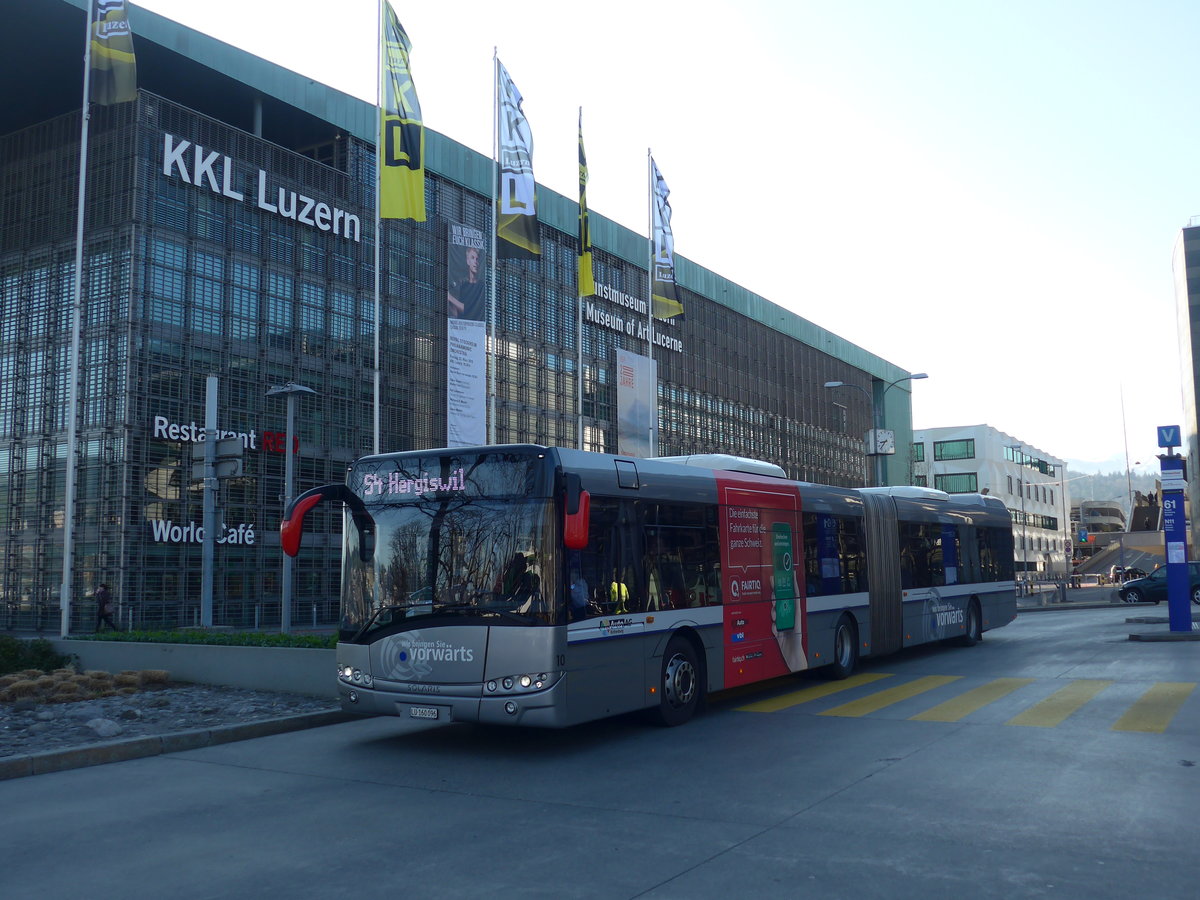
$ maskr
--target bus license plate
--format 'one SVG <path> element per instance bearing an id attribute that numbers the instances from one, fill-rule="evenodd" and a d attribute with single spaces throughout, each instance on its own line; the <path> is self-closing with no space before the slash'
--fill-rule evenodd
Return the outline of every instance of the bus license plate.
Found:
<path id="1" fill-rule="evenodd" d="M 425 719 L 438 719 L 439 715 L 439 709 L 432 707 L 410 707 L 410 717 Z"/>

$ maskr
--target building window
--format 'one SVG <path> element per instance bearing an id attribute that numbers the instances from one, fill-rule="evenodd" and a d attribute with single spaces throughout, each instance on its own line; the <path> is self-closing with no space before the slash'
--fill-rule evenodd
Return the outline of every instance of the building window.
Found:
<path id="1" fill-rule="evenodd" d="M 975 459 L 975 443 L 973 439 L 959 440 L 934 442 L 934 457 L 936 461 L 948 460 Z"/>
<path id="2" fill-rule="evenodd" d="M 977 473 L 947 473 L 934 476 L 934 487 L 948 493 L 973 493 L 978 491 L 977 478 Z"/>
<path id="3" fill-rule="evenodd" d="M 914 462 L 925 462 L 924 442 L 913 443 L 911 448 L 912 460 Z"/>
<path id="4" fill-rule="evenodd" d="M 1013 495 L 1013 479 L 1011 475 L 1006 476 L 1007 480 L 1007 492 L 1009 495 Z"/>
<path id="5" fill-rule="evenodd" d="M 923 475 L 914 475 L 914 485 L 919 486 L 927 486 L 927 476 Z"/>

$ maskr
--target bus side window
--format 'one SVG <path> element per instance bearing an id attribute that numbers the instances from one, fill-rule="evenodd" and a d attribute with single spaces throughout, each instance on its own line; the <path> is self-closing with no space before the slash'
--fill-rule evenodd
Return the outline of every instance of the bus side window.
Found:
<path id="1" fill-rule="evenodd" d="M 577 559 L 583 579 L 589 587 L 591 601 L 582 617 L 612 614 L 620 605 L 620 589 L 616 588 L 619 565 L 618 551 L 620 543 L 617 527 L 619 512 L 619 505 L 617 500 L 593 497 L 590 508 L 589 539 L 587 546 L 580 551 Z"/>
<path id="2" fill-rule="evenodd" d="M 717 570 L 719 566 L 715 512 L 700 504 L 677 504 L 663 503 L 658 505 L 646 529 L 646 569 L 650 577 L 649 592 L 650 609 L 678 609 L 694 606 L 715 605 L 720 603 Z"/>
<path id="3" fill-rule="evenodd" d="M 613 615 L 644 611 L 646 607 L 646 592 L 639 573 L 643 560 L 639 505 L 634 502 L 592 497 L 588 545 L 580 551 L 579 564 L 583 578 L 589 586 L 593 601 L 587 615 Z"/>

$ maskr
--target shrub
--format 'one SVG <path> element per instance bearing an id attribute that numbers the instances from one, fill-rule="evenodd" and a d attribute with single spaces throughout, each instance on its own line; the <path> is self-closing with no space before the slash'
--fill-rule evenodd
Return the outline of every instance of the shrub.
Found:
<path id="1" fill-rule="evenodd" d="M 277 647 L 311 649 L 332 649 L 336 647 L 337 635 L 289 634 L 254 632 L 216 631 L 188 629 L 175 631 L 143 631 L 105 632 L 101 634 L 73 635 L 73 640 L 119 641 L 256 647 Z"/>
<path id="2" fill-rule="evenodd" d="M 71 661 L 71 656 L 57 653 L 50 642 L 44 639 L 24 640 L 0 634 L 0 675 L 14 673 L 27 674 L 32 671 L 39 675 L 67 666 Z"/>

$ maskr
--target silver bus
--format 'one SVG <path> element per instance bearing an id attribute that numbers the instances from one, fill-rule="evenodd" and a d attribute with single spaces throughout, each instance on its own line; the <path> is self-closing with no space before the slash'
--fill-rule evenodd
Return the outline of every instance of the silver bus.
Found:
<path id="1" fill-rule="evenodd" d="M 345 483 L 310 489 L 290 503 L 280 532 L 285 553 L 299 552 L 305 515 L 323 500 L 344 504 L 341 614 L 336 673 L 343 708 L 364 715 L 395 715 L 425 720 L 560 727 L 641 709 L 670 726 L 692 718 L 708 693 L 822 666 L 835 678 L 848 677 L 860 659 L 934 641 L 978 642 L 985 631 L 1012 622 L 1016 613 L 1012 528 L 1009 514 L 999 499 L 916 488 L 845 489 L 788 480 L 777 466 L 729 456 L 644 459 L 532 445 L 503 445 L 371 455 L 352 463 Z"/>

